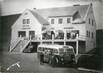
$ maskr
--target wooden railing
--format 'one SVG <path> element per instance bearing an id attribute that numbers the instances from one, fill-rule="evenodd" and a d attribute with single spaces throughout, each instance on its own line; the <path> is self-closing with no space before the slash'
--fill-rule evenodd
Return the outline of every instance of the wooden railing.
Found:
<path id="1" fill-rule="evenodd" d="M 21 53 L 30 42 L 30 40 L 22 40 L 22 45 L 21 43 L 22 47 L 20 51 Z"/>
<path id="2" fill-rule="evenodd" d="M 18 52 L 19 53 L 23 51 L 28 44 L 29 44 L 30 40 L 26 38 L 22 38 L 21 40 L 20 38 L 20 42 L 19 40 L 17 44 L 15 42 L 15 46 L 9 51 L 12 52 Z"/>
<path id="3" fill-rule="evenodd" d="M 42 40 L 77 40 L 75 39 L 81 40 L 85 40 L 86 38 L 86 36 L 84 35 L 80 35 L 78 36 L 78 35 L 73 38 L 70 37 L 70 38 L 65 37 L 61 38 L 55 38 L 54 36 L 54 39 L 53 38 L 52 36 L 52 39 L 42 39 Z"/>
<path id="4" fill-rule="evenodd" d="M 14 49 L 16 45 L 20 42 L 21 38 L 17 38 L 15 41 L 10 44 L 10 52 Z"/>

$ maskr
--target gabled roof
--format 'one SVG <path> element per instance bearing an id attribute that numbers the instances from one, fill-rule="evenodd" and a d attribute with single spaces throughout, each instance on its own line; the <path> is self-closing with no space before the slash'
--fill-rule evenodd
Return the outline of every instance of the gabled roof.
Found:
<path id="1" fill-rule="evenodd" d="M 32 16 L 36 17 L 39 22 L 44 25 L 47 24 L 49 24 L 49 22 L 36 12 L 31 10 L 28 10 L 34 15 Z"/>
<path id="2" fill-rule="evenodd" d="M 53 8 L 39 9 L 29 10 L 33 15 L 33 16 L 37 18 L 38 21 L 42 24 L 49 24 L 48 20 L 47 19 L 48 17 L 57 16 L 73 16 L 76 12 L 80 12 L 79 13 L 81 17 L 82 20 L 85 16 L 87 12 L 89 5 L 81 5 L 79 6 L 75 6 L 61 7 Z M 4 27 L 7 25 L 9 27 L 11 27 L 12 24 L 14 24 L 14 22 L 18 19 L 21 14 L 17 14 L 13 15 L 5 16 L 1 17 L 2 23 L 3 24 L 5 24 Z"/>
<path id="3" fill-rule="evenodd" d="M 75 6 L 61 7 L 53 8 L 41 9 L 37 9 L 33 10 L 35 11 L 39 14 L 45 18 L 47 18 L 53 16 L 71 16 L 76 12 L 78 11 L 83 19 L 84 17 L 85 16 L 88 9 L 89 5 L 78 5 L 80 6 Z"/>

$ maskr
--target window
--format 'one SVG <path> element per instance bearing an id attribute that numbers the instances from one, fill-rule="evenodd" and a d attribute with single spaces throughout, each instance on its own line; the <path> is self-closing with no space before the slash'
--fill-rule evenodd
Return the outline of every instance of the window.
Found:
<path id="1" fill-rule="evenodd" d="M 92 38 L 94 38 L 94 35 L 92 31 Z"/>
<path id="2" fill-rule="evenodd" d="M 25 37 L 26 35 L 26 31 L 18 31 L 18 37 Z"/>
<path id="3" fill-rule="evenodd" d="M 59 19 L 58 22 L 60 24 L 62 24 L 63 20 L 64 19 Z"/>
<path id="4" fill-rule="evenodd" d="M 54 19 L 51 19 L 51 24 L 54 24 Z"/>
<path id="5" fill-rule="evenodd" d="M 67 18 L 67 23 L 70 23 L 70 18 Z"/>
<path id="6" fill-rule="evenodd" d="M 89 19 L 89 25 L 90 23 L 90 17 Z"/>
<path id="7" fill-rule="evenodd" d="M 30 19 L 23 19 L 23 24 L 30 24 Z"/>
<path id="8" fill-rule="evenodd" d="M 69 35 L 72 35 L 68 32 L 66 36 L 67 36 L 67 39 L 70 39 L 72 37 Z"/>
<path id="9" fill-rule="evenodd" d="M 27 19 L 27 24 L 30 24 L 30 19 Z"/>
<path id="10" fill-rule="evenodd" d="M 23 20 L 23 24 L 26 24 L 26 20 L 24 18 Z"/>
<path id="11" fill-rule="evenodd" d="M 57 37 L 56 35 L 55 39 L 64 39 L 64 33 L 62 32 L 58 32 Z"/>
<path id="12" fill-rule="evenodd" d="M 87 37 L 90 37 L 90 31 L 87 31 L 86 33 Z"/>
<path id="13" fill-rule="evenodd" d="M 58 50 L 57 49 L 53 49 L 53 53 L 58 53 Z"/>
<path id="14" fill-rule="evenodd" d="M 86 35 L 88 38 L 88 31 L 86 31 Z"/>
<path id="15" fill-rule="evenodd" d="M 94 25 L 94 21 L 92 19 L 92 27 Z"/>
<path id="16" fill-rule="evenodd" d="M 90 37 L 90 31 L 88 31 L 88 37 Z"/>

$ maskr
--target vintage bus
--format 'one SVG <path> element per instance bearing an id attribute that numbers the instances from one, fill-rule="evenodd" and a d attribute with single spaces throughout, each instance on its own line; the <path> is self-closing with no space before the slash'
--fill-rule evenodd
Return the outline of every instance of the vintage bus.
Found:
<path id="1" fill-rule="evenodd" d="M 42 44 L 40 44 L 37 49 L 38 57 L 38 58 L 40 62 L 40 64 L 47 63 L 48 63 L 53 66 L 63 64 L 76 64 L 75 58 L 75 54 L 74 49 L 72 46 L 56 45 Z"/>

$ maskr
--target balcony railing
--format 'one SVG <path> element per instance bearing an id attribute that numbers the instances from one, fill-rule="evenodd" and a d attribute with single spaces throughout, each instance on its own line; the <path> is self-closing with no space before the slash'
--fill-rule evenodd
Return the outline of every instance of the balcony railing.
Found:
<path id="1" fill-rule="evenodd" d="M 65 35 L 67 36 L 60 36 L 56 37 L 53 35 L 51 36 L 46 37 L 42 36 L 42 38 L 38 37 L 34 37 L 33 39 L 29 39 L 29 40 L 42 41 L 40 40 L 47 41 L 53 41 L 51 40 L 58 41 L 62 41 L 66 40 L 64 41 L 69 40 L 78 40 L 76 39 L 81 40 L 85 40 L 87 38 L 83 35 L 76 36 L 78 35 L 74 36 L 70 37 L 72 36 L 69 36 Z"/>
<path id="2" fill-rule="evenodd" d="M 20 42 L 21 38 L 17 38 L 14 42 L 11 43 L 10 48 L 10 52 L 13 48 L 14 49 L 15 46 Z"/>

